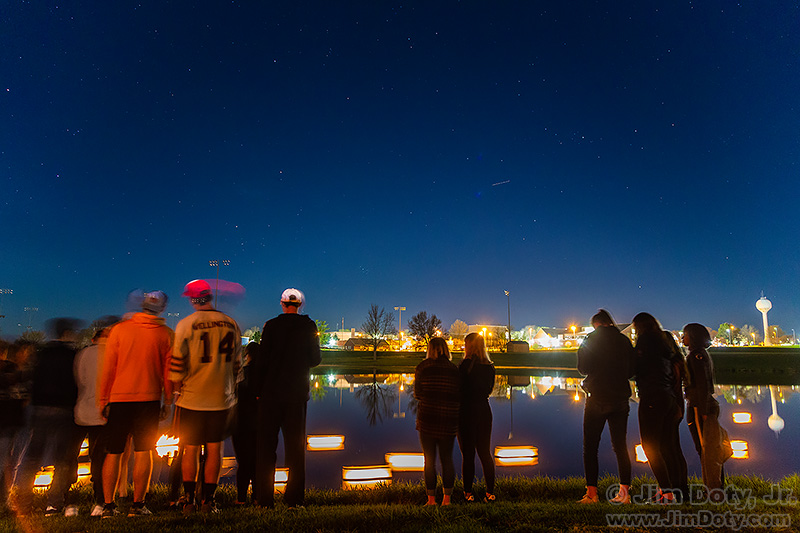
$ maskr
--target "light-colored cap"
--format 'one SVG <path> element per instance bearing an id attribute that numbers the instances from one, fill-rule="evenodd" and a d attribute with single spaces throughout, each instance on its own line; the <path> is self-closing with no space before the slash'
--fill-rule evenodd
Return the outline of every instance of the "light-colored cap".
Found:
<path id="1" fill-rule="evenodd" d="M 289 288 L 282 292 L 281 298 L 281 302 L 284 303 L 295 304 L 301 306 L 304 304 L 305 300 L 304 294 L 300 290 L 293 288 Z"/>

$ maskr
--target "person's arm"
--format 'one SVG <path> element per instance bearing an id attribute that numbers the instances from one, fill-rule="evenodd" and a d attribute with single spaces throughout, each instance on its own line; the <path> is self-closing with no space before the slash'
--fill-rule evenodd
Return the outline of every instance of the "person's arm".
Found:
<path id="1" fill-rule="evenodd" d="M 104 355 L 100 368 L 96 401 L 97 407 L 102 410 L 107 406 L 110 400 L 110 393 L 115 379 L 120 347 L 119 339 L 117 333 L 117 328 L 113 328 L 108 338 Z"/>
<path id="2" fill-rule="evenodd" d="M 319 337 L 317 327 L 315 322 L 309 318 L 310 324 L 311 336 L 310 340 L 311 344 L 309 347 L 309 367 L 312 368 L 318 366 L 321 362 L 321 352 L 319 342 Z"/>

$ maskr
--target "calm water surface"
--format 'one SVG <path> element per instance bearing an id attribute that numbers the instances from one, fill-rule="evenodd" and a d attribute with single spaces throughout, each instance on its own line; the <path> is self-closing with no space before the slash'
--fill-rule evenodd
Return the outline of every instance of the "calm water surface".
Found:
<path id="1" fill-rule="evenodd" d="M 342 466 L 385 464 L 384 454 L 391 452 L 420 452 L 415 425 L 415 402 L 413 398 L 413 375 L 385 375 L 314 376 L 314 387 L 308 407 L 307 429 L 309 434 L 337 434 L 345 436 L 345 450 L 307 452 L 307 485 L 319 488 L 341 488 Z M 584 396 L 576 378 L 498 376 L 490 402 L 494 417 L 492 445 L 531 445 L 538 448 L 539 465 L 523 467 L 497 467 L 498 476 L 582 476 L 582 419 Z M 748 442 L 749 459 L 727 461 L 725 470 L 730 474 L 756 474 L 777 480 L 800 470 L 800 458 L 796 452 L 800 428 L 796 387 L 751 386 L 718 386 L 717 398 L 721 406 L 720 421 L 732 438 Z M 700 476 L 700 463 L 685 422 L 681 428 L 681 438 L 690 473 Z M 601 443 L 600 458 L 601 473 L 605 471 L 616 474 L 616 465 L 607 430 Z M 638 403 L 633 401 L 628 426 L 628 443 L 632 458 L 635 444 L 639 443 L 637 416 Z M 775 397 L 777 413 L 784 421 L 785 427 L 778 435 L 768 427 L 768 417 L 772 414 L 771 389 Z M 733 412 L 751 412 L 752 422 L 748 424 L 734 424 L 732 417 Z M 633 475 L 650 474 L 648 465 L 633 461 Z M 395 479 L 421 479 L 421 472 L 397 473 Z M 460 453 L 457 446 L 453 454 L 460 473 Z M 280 449 L 279 467 L 284 460 Z"/>

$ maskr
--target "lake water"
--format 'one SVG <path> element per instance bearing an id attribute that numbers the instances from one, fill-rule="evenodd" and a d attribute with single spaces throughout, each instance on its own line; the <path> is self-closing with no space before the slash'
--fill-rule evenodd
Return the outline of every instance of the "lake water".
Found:
<path id="1" fill-rule="evenodd" d="M 313 376 L 312 400 L 308 403 L 307 434 L 345 435 L 344 450 L 307 452 L 307 486 L 320 488 L 341 488 L 343 466 L 385 464 L 384 454 L 392 452 L 420 452 L 420 447 L 415 426 L 413 391 L 413 374 L 394 375 L 345 375 Z M 537 465 L 520 467 L 497 467 L 497 476 L 583 476 L 582 455 L 582 418 L 584 398 L 578 379 L 559 377 L 555 371 L 552 376 L 498 376 L 490 402 L 494 417 L 492 445 L 531 445 L 538 448 L 539 460 Z M 800 470 L 800 458 L 796 452 L 800 426 L 797 413 L 800 400 L 791 387 L 747 386 L 718 386 L 721 424 L 728 430 L 731 440 L 742 440 L 747 443 L 749 459 L 729 459 L 725 466 L 727 474 L 756 474 L 776 480 Z M 700 463 L 685 422 L 681 428 L 681 439 L 690 474 L 700 476 Z M 616 474 L 616 463 L 606 429 L 600 447 L 600 470 Z M 634 400 L 631 407 L 628 429 L 628 444 L 632 459 L 638 441 L 637 404 Z M 785 427 L 778 435 L 768 427 L 768 419 L 772 412 L 771 391 L 775 396 L 777 413 L 784 421 Z M 752 421 L 746 424 L 733 423 L 734 412 L 751 413 Z M 647 464 L 633 461 L 633 476 L 651 473 Z M 396 473 L 394 479 L 421 479 L 421 472 Z M 460 453 L 456 444 L 454 452 L 457 470 L 460 474 Z M 279 449 L 279 467 L 284 458 Z"/>

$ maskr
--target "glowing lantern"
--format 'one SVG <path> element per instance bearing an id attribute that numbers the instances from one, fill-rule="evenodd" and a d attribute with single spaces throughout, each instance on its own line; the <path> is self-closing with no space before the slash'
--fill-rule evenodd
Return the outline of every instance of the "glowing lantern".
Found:
<path id="1" fill-rule="evenodd" d="M 635 447 L 635 451 L 636 461 L 644 463 L 648 462 L 644 449 L 642 445 L 643 444 L 637 444 Z"/>
<path id="2" fill-rule="evenodd" d="M 494 454 L 496 466 L 530 466 L 538 464 L 538 448 L 531 446 L 496 446 Z"/>
<path id="3" fill-rule="evenodd" d="M 421 453 L 386 453 L 385 458 L 386 462 L 390 465 L 393 471 L 424 471 L 424 455 Z"/>
<path id="4" fill-rule="evenodd" d="M 342 435 L 309 435 L 307 438 L 307 449 L 310 451 L 317 451 L 340 450 L 344 449 L 344 443 L 345 437 Z"/>
<path id="5" fill-rule="evenodd" d="M 173 458 L 179 450 L 179 438 L 175 437 L 171 437 L 165 434 L 158 439 L 156 446 L 156 450 L 159 457 L 169 456 Z"/>
<path id="6" fill-rule="evenodd" d="M 366 466 L 357 466 L 343 467 L 342 473 L 344 489 L 361 488 L 374 488 L 383 484 L 390 484 L 392 480 L 391 466 L 387 464 L 386 465 Z"/>

